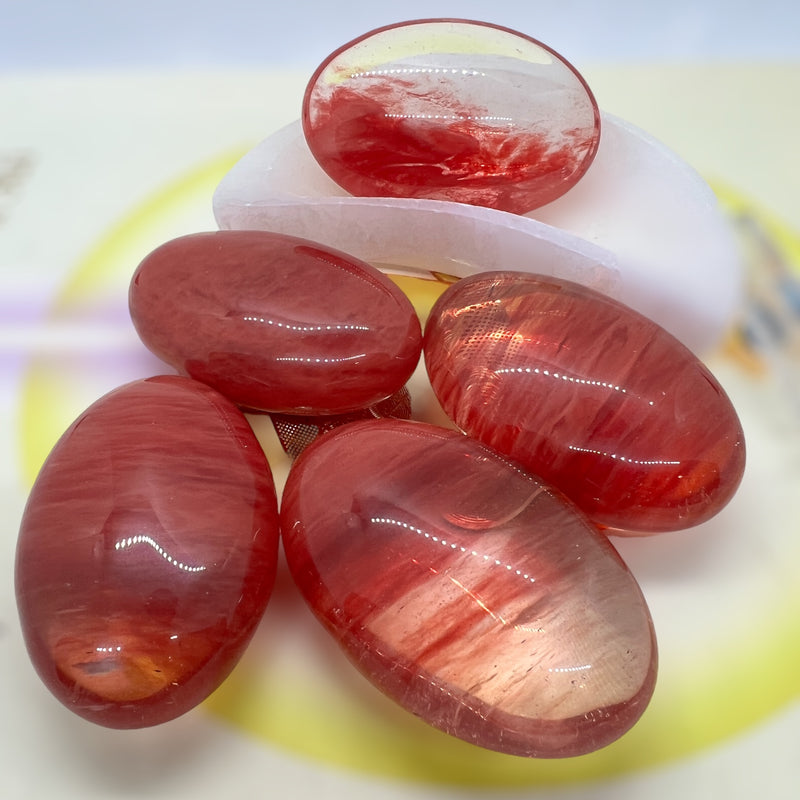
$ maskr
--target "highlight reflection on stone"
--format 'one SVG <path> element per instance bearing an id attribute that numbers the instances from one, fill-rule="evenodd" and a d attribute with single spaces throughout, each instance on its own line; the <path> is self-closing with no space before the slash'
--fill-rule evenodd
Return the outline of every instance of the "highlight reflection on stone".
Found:
<path id="1" fill-rule="evenodd" d="M 576 70 L 550 48 L 520 33 L 486 23 L 451 19 L 432 19 L 401 23 L 372 31 L 343 46 L 326 59 L 311 78 L 304 97 L 302 121 L 309 148 L 321 166 L 334 181 L 353 195 L 430 198 L 486 206 L 521 214 L 560 197 L 582 177 L 596 153 L 600 130 L 600 116 L 590 89 Z"/>
<path id="2" fill-rule="evenodd" d="M 262 231 L 221 231 L 183 236 L 156 248 L 138 267 L 130 287 L 130 313 L 141 340 L 153 352 L 180 372 L 210 385 L 244 408 L 293 414 L 337 414 L 358 410 L 382 401 L 404 385 L 418 364 L 421 347 L 421 329 L 412 305 L 392 281 L 370 265 L 345 254 L 304 239 Z"/>
<path id="3" fill-rule="evenodd" d="M 281 528 L 288 565 L 311 609 L 342 646 L 349 658 L 382 691 L 435 727 L 483 747 L 518 755 L 545 757 L 572 756 L 598 749 L 622 735 L 641 715 L 653 690 L 656 667 L 656 647 L 649 613 L 636 582 L 607 539 L 562 496 L 479 443 L 459 433 L 417 422 L 377 420 L 350 424 L 320 438 L 296 459 L 282 497 Z"/>
<path id="4" fill-rule="evenodd" d="M 271 474 L 259 444 L 242 413 L 232 403 L 204 385 L 180 376 L 166 376 L 129 383 L 98 400 L 73 423 L 52 451 L 34 485 L 21 524 L 16 567 L 16 591 L 23 632 L 30 656 L 44 683 L 65 706 L 93 722 L 116 728 L 146 727 L 178 717 L 204 699 L 225 679 L 246 647 L 268 601 L 275 575 L 278 539 L 277 502 Z"/>
<path id="5" fill-rule="evenodd" d="M 511 458 L 563 491 L 596 522 L 627 531 L 653 532 L 691 527 L 713 516 L 729 501 L 741 481 L 745 460 L 744 436 L 736 412 L 719 383 L 694 355 L 661 327 L 624 305 L 578 284 L 522 273 L 501 272 L 465 278 L 448 288 L 433 308 L 425 330 L 425 361 L 431 384 L 446 413 L 462 430 Z"/>

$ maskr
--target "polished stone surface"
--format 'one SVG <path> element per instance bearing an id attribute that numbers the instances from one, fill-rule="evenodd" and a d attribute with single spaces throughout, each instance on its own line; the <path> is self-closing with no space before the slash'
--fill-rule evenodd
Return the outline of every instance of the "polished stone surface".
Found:
<path id="1" fill-rule="evenodd" d="M 378 403 L 402 387 L 417 366 L 421 347 L 420 325 L 412 306 L 396 285 L 371 265 L 308 240 L 262 231 L 220 231 L 189 235 L 167 242 L 148 255 L 135 272 L 130 289 L 131 317 L 142 340 L 149 349 L 180 372 L 212 386 L 242 407 L 291 414 L 343 414 Z"/>
<path id="2" fill-rule="evenodd" d="M 334 181 L 353 195 L 432 198 L 486 206 L 523 214 L 564 194 L 580 179 L 593 159 L 599 141 L 600 121 L 597 105 L 586 83 L 573 67 L 551 49 L 525 35 L 490 24 L 460 20 L 436 19 L 402 23 L 367 33 L 331 54 L 311 77 L 304 99 L 302 120 L 308 144 L 318 162 Z"/>
<path id="3" fill-rule="evenodd" d="M 33 488 L 21 524 L 16 563 L 16 590 L 23 633 L 31 659 L 44 683 L 65 706 L 93 722 L 116 728 L 145 727 L 178 717 L 204 699 L 225 679 L 248 643 L 266 605 L 275 576 L 278 539 L 277 503 L 271 474 L 262 451 L 244 416 L 232 403 L 204 385 L 180 376 L 166 376 L 134 382 L 109 393 L 86 410 L 63 435 L 44 465 Z"/>
<path id="4" fill-rule="evenodd" d="M 376 420 L 344 426 L 314 442 L 295 462 L 284 490 L 281 513 L 282 536 L 289 568 L 314 613 L 335 638 L 355 665 L 382 691 L 433 726 L 481 746 L 520 756 L 569 757 L 601 748 L 623 734 L 641 716 L 653 690 L 657 656 L 650 615 L 636 581 L 605 537 L 559 493 L 462 433 L 416 422 Z"/>
<path id="5" fill-rule="evenodd" d="M 693 354 L 662 328 L 629 308 L 577 284 L 520 273 L 496 273 L 459 280 L 442 295 L 430 315 L 425 332 L 425 361 L 434 391 L 447 414 L 462 430 L 500 451 L 559 488 L 598 523 L 618 529 L 646 533 L 690 527 L 712 517 L 728 502 L 740 483 L 745 463 L 744 437 L 736 412 L 720 384 Z"/>

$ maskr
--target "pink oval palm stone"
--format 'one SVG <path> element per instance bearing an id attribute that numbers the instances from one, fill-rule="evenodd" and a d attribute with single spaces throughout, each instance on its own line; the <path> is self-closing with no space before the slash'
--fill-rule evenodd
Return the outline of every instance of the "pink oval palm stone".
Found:
<path id="1" fill-rule="evenodd" d="M 23 632 L 31 659 L 44 683 L 64 705 L 88 720 L 113 728 L 145 727 L 178 717 L 204 699 L 225 679 L 245 648 L 266 606 L 275 576 L 278 539 L 277 505 L 272 477 L 262 451 L 244 416 L 232 403 L 204 385 L 179 376 L 165 376 L 131 383 L 106 395 L 86 410 L 61 437 L 36 479 L 22 520 L 16 560 L 16 591 Z"/>
<path id="2" fill-rule="evenodd" d="M 421 330 L 413 306 L 393 282 L 369 264 L 311 241 L 264 231 L 222 231 L 188 235 L 165 243 L 145 258 L 133 276 L 129 294 L 130 314 L 141 340 L 151 351 L 184 374 L 208 384 L 243 407 L 292 414 L 344 414 L 376 404 L 401 389 L 416 367 L 421 349 Z"/>
<path id="3" fill-rule="evenodd" d="M 744 436 L 736 412 L 720 384 L 693 354 L 660 326 L 624 305 L 578 284 L 532 275 L 508 272 L 479 275 L 456 282 L 437 300 L 425 331 L 425 361 L 433 388 L 446 413 L 461 429 L 506 455 L 560 489 L 597 522 L 610 527 L 645 533 L 686 528 L 709 519 L 729 501 L 742 477 L 745 460 Z"/>
<path id="4" fill-rule="evenodd" d="M 309 149 L 329 176 L 352 195 L 427 198 L 481 205 L 523 214 L 564 194 L 585 173 L 597 150 L 600 128 L 598 108 L 588 86 L 571 65 L 545 45 L 517 32 L 485 23 L 450 19 L 434 19 L 402 23 L 372 31 L 340 48 L 322 63 L 310 80 L 304 98 L 302 122 Z"/>
<path id="5" fill-rule="evenodd" d="M 560 757 L 586 753 L 608 744 L 630 728 L 646 707 L 655 682 L 656 647 L 649 613 L 635 580 L 608 541 L 566 499 L 481 444 L 457 432 L 417 422 L 382 420 L 354 423 L 322 436 L 299 457 L 289 475 L 282 502 L 281 527 L 288 566 L 311 608 L 355 664 L 380 690 L 433 726 L 482 747 L 523 756 Z"/>

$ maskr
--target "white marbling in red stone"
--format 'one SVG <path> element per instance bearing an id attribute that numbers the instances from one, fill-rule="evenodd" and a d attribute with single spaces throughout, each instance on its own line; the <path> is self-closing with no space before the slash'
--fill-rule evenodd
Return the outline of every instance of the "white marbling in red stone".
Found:
<path id="1" fill-rule="evenodd" d="M 302 121 L 310 151 L 332 179 L 353 195 L 428 198 L 480 205 L 523 214 L 564 194 L 581 178 L 596 154 L 600 133 L 600 116 L 593 95 L 577 71 L 549 47 L 521 33 L 487 23 L 452 19 L 430 19 L 401 23 L 374 30 L 339 48 L 322 63 L 310 80 L 304 97 Z"/>
<path id="2" fill-rule="evenodd" d="M 609 542 L 566 498 L 477 442 L 455 431 L 410 421 L 378 420 L 349 424 L 323 436 L 303 452 L 293 466 L 283 496 L 280 525 L 290 571 L 314 613 L 337 640 L 353 663 L 383 692 L 432 725 L 477 745 L 517 755 L 544 757 L 572 756 L 596 750 L 621 736 L 642 714 L 653 690 L 656 671 L 656 645 L 649 613 L 636 581 Z"/>

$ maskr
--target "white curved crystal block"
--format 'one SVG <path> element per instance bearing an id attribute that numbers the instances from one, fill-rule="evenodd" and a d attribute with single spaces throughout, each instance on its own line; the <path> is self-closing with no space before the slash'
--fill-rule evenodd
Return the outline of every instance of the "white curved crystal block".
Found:
<path id="1" fill-rule="evenodd" d="M 526 216 L 448 201 L 350 196 L 327 176 L 309 152 L 298 121 L 278 131 L 244 156 L 221 181 L 213 197 L 214 212 L 220 228 L 269 230 L 311 239 L 392 271 L 442 272 L 460 277 L 500 269 L 519 270 L 573 280 L 612 295 L 659 323 L 700 355 L 713 347 L 729 324 L 740 300 L 741 266 L 733 234 L 707 183 L 672 151 L 630 123 L 604 113 L 600 145 L 592 166 L 571 192 Z"/>
<path id="2" fill-rule="evenodd" d="M 599 290 L 616 294 L 618 279 L 615 256 L 602 247 L 540 221 L 492 209 L 446 201 L 401 198 L 355 197 L 346 194 L 323 172 L 307 148 L 299 123 L 294 123 L 278 131 L 243 157 L 220 183 L 213 198 L 214 212 L 220 228 L 268 230 L 307 238 L 344 251 L 381 268 L 398 272 L 440 272 L 459 277 L 485 271 L 511 269 L 557 276 L 587 284 Z"/>

